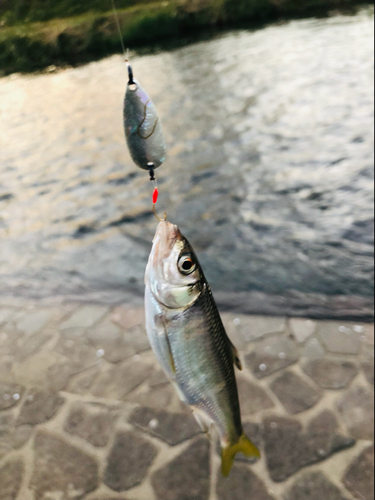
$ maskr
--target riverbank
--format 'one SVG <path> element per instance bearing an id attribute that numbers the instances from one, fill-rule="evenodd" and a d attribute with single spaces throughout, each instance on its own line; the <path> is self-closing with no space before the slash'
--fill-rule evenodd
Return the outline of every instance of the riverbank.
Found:
<path id="1" fill-rule="evenodd" d="M 338 11 L 353 14 L 366 2 L 355 0 L 306 0 L 298 2 L 291 0 L 237 0 L 201 0 L 180 2 L 174 0 L 151 3 L 142 3 L 118 10 L 125 46 L 134 49 L 151 48 L 155 50 L 159 46 L 182 44 L 208 36 L 216 31 L 236 27 L 251 28 L 279 20 L 313 16 L 326 16 Z M 11 11 L 0 14 L 0 76 L 18 72 L 30 72 L 43 70 L 50 67 L 76 66 L 118 52 L 120 45 L 115 19 L 112 11 L 108 12 L 91 11 L 72 17 L 50 19 L 46 21 L 32 22 L 37 16 L 17 20 Z"/>

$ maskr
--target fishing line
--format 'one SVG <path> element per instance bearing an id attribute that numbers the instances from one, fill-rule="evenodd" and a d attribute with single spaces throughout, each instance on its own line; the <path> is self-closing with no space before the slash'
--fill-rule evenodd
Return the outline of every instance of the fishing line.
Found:
<path id="1" fill-rule="evenodd" d="M 122 35 L 121 27 L 117 10 L 115 4 L 115 0 L 111 0 L 115 18 L 116 23 L 120 39 L 123 52 L 126 61 L 128 60 L 127 53 L 125 49 L 125 48 Z"/>
<path id="2" fill-rule="evenodd" d="M 165 160 L 165 143 L 160 122 L 153 104 L 151 100 L 136 80 L 134 80 L 133 71 L 129 61 L 129 51 L 125 49 L 118 12 L 115 4 L 115 0 L 111 0 L 113 11 L 120 40 L 128 72 L 128 80 L 124 106 L 124 123 L 126 140 L 128 145 L 129 151 L 135 164 L 142 169 L 147 170 L 154 187 L 152 197 L 153 212 L 159 221 L 166 220 L 166 213 L 162 219 L 156 214 L 156 205 L 159 196 L 159 192 L 155 176 L 155 169 L 159 167 Z M 150 116 L 152 127 L 149 126 Z"/>

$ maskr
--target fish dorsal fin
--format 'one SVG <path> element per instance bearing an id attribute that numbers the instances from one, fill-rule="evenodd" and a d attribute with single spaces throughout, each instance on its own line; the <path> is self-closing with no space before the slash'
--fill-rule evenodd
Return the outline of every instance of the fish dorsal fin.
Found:
<path id="1" fill-rule="evenodd" d="M 230 340 L 229 338 L 228 338 L 231 348 L 233 356 L 234 365 L 241 371 L 243 370 L 243 367 L 240 359 L 239 354 L 237 349 Z"/>

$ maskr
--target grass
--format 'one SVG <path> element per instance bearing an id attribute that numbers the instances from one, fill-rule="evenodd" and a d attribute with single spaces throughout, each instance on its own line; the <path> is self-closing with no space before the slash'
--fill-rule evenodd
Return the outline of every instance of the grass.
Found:
<path id="1" fill-rule="evenodd" d="M 12 10 L 6 8 L 9 0 L 0 0 L 0 74 L 4 75 L 15 72 L 30 72 L 44 69 L 49 66 L 79 65 L 119 51 L 120 43 L 113 11 L 102 11 L 110 3 L 97 0 L 36 0 L 11 0 Z M 125 7 L 118 10 L 125 46 L 132 48 L 149 47 L 165 41 L 176 41 L 185 37 L 193 37 L 211 30 L 239 26 L 252 26 L 282 18 L 303 17 L 314 15 L 327 15 L 331 9 L 349 10 L 353 11 L 360 2 L 353 0 L 174 0 L 158 2 L 127 0 L 116 0 L 116 6 Z M 41 10 L 41 5 L 51 6 Z"/>

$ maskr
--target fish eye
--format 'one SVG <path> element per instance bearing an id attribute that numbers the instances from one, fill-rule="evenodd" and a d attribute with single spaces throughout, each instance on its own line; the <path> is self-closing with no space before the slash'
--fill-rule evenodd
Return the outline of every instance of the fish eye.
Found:
<path id="1" fill-rule="evenodd" d="M 183 274 L 188 275 L 194 272 L 196 268 L 196 264 L 192 258 L 191 255 L 182 255 L 179 260 L 178 265 L 179 271 Z"/>
<path id="2" fill-rule="evenodd" d="M 132 91 L 136 91 L 137 89 L 137 85 L 135 83 L 131 83 L 130 85 L 129 83 L 129 89 Z"/>

